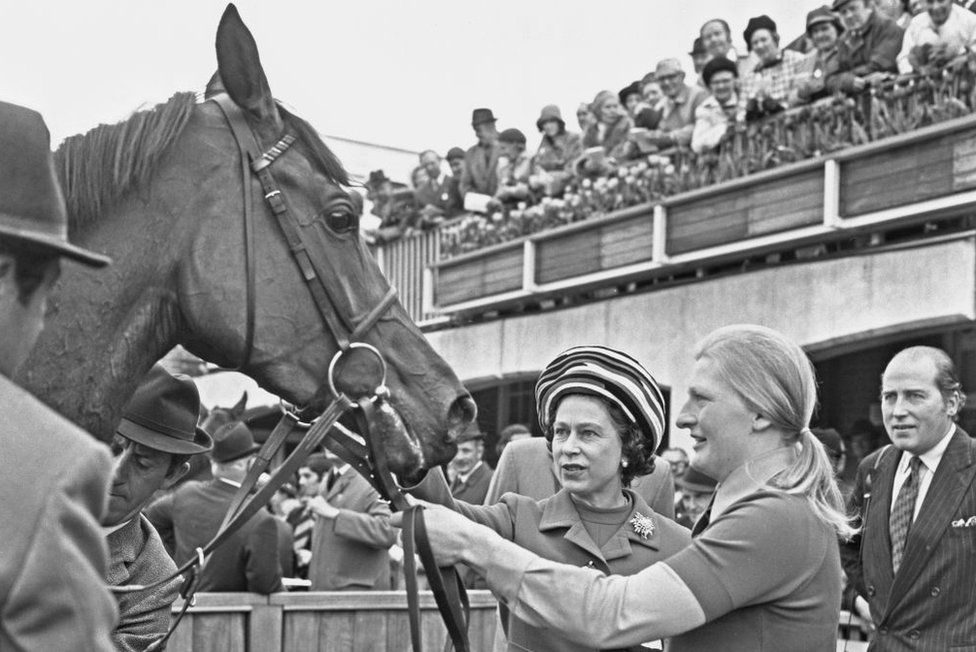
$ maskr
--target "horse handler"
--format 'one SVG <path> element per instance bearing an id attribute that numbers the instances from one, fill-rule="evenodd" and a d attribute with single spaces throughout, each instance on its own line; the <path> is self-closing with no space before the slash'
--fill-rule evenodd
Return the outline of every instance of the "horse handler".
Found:
<path id="1" fill-rule="evenodd" d="M 210 451 L 214 445 L 209 434 L 197 426 L 199 411 L 199 393 L 192 380 L 184 376 L 174 377 L 158 364 L 152 368 L 125 407 L 115 435 L 123 450 L 116 462 L 107 513 L 103 523 L 107 531 L 110 561 L 107 579 L 111 587 L 130 584 L 151 585 L 176 572 L 177 568 L 155 529 L 141 511 L 159 489 L 169 489 L 188 472 L 190 456 Z M 180 580 L 175 580 L 150 590 L 118 594 L 120 620 L 111 638 L 119 651 L 143 650 L 167 633 L 171 619 L 170 609 L 178 594 Z"/>
<path id="2" fill-rule="evenodd" d="M 117 618 L 115 602 L 105 586 L 106 548 L 99 522 L 106 498 L 112 462 L 107 448 L 9 380 L 25 360 L 42 329 L 48 293 L 58 277 L 62 257 L 93 267 L 106 266 L 109 259 L 68 243 L 67 214 L 54 170 L 49 133 L 41 116 L 32 110 L 0 101 L 0 383 L 0 524 L 0 650 L 113 650 L 110 635 Z"/>

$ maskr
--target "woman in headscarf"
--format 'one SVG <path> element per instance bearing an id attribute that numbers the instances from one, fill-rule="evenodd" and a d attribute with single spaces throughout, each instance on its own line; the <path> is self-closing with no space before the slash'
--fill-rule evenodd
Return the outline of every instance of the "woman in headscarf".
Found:
<path id="1" fill-rule="evenodd" d="M 812 364 L 798 345 L 772 329 L 750 325 L 721 327 L 699 342 L 686 400 L 676 424 L 690 431 L 696 453 L 694 466 L 719 483 L 711 503 L 695 526 L 691 545 L 631 577 L 617 577 L 543 559 L 444 509 L 427 510 L 427 532 L 439 563 L 464 562 L 486 578 L 488 585 L 525 626 L 547 627 L 579 645 L 610 649 L 669 636 L 672 652 L 721 650 L 731 652 L 821 652 L 835 648 L 841 591 L 841 573 L 837 538 L 852 535 L 826 451 L 808 428 L 817 398 Z"/>
<path id="2" fill-rule="evenodd" d="M 453 501 L 441 471 L 432 471 L 421 485 L 410 492 L 418 497 L 449 505 L 469 519 L 486 526 L 503 537 L 547 559 L 595 569 L 604 574 L 631 575 L 685 548 L 691 539 L 688 530 L 656 514 L 638 494 L 627 488 L 633 478 L 654 470 L 654 453 L 663 435 L 665 420 L 663 397 L 655 380 L 642 365 L 625 353 L 601 346 L 579 346 L 561 353 L 543 371 L 535 389 L 539 421 L 551 450 L 562 489 L 550 498 L 538 502 L 527 497 L 508 493 L 495 505 L 484 507 Z M 510 650 L 568 652 L 598 649 L 556 630 L 530 624 L 508 613 L 503 618 Z"/>

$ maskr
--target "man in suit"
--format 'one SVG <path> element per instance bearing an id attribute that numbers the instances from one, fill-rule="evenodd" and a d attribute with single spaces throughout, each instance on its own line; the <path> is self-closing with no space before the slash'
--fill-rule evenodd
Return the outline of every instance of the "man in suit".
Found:
<path id="1" fill-rule="evenodd" d="M 112 460 L 107 448 L 9 380 L 19 371 L 43 327 L 47 296 L 59 275 L 61 260 L 65 257 L 90 267 L 103 267 L 110 260 L 68 242 L 68 222 L 63 196 L 56 180 L 47 127 L 38 112 L 0 101 L 0 341 L 0 497 L 0 522 L 3 531 L 0 549 L 0 650 L 113 650 L 110 635 L 117 618 L 115 602 L 104 583 L 107 556 L 104 535 L 99 526 L 107 495 Z"/>
<path id="2" fill-rule="evenodd" d="M 460 192 L 462 199 L 469 192 L 493 196 L 497 190 L 497 169 L 500 153 L 497 144 L 498 132 L 496 128 L 496 120 L 490 108 L 478 108 L 473 110 L 472 119 L 472 127 L 479 142 L 466 150 L 464 171 L 460 183 Z"/>
<path id="3" fill-rule="evenodd" d="M 877 633 L 870 649 L 878 651 L 976 649 L 976 443 L 953 422 L 966 401 L 951 360 L 945 352 L 931 347 L 911 347 L 896 354 L 882 374 L 882 417 L 892 445 L 873 453 L 861 462 L 851 500 L 853 512 L 862 519 L 861 535 L 841 547 L 845 569 L 856 592 L 868 602 Z"/>
<path id="4" fill-rule="evenodd" d="M 102 523 L 106 530 L 110 562 L 106 578 L 109 586 L 151 585 L 175 573 L 176 567 L 156 531 L 141 511 L 149 502 L 156 491 L 170 488 L 189 471 L 190 456 L 212 450 L 212 438 L 197 425 L 199 413 L 199 395 L 193 380 L 184 376 L 174 377 L 159 365 L 155 364 L 124 408 L 116 439 L 121 452 L 116 462 L 107 513 Z M 111 637 L 118 651 L 142 650 L 166 634 L 170 623 L 170 609 L 179 592 L 180 579 L 146 591 L 116 594 L 120 615 L 119 623 Z"/>
<path id="5" fill-rule="evenodd" d="M 902 47 L 903 31 L 894 21 L 877 10 L 871 0 L 834 0 L 831 10 L 840 16 L 845 31 L 837 43 L 837 69 L 825 79 L 826 88 L 831 92 L 859 93 L 885 79 L 888 75 L 897 73 L 897 57 Z"/>
<path id="6" fill-rule="evenodd" d="M 450 487 L 452 495 L 456 500 L 461 500 L 470 504 L 479 505 L 483 504 L 487 495 L 493 472 L 490 466 L 483 461 L 484 445 L 484 435 L 480 430 L 475 422 L 471 422 L 466 431 L 457 438 L 457 451 L 455 456 L 449 464 Z"/>
<path id="7" fill-rule="evenodd" d="M 534 437 L 512 442 L 504 449 L 492 478 L 484 504 L 489 505 L 496 503 L 506 493 L 511 492 L 541 500 L 555 494 L 560 488 L 550 452 L 543 437 Z M 668 461 L 657 455 L 654 460 L 654 470 L 649 474 L 637 477 L 631 486 L 657 514 L 674 519 L 675 486 Z"/>
<path id="8" fill-rule="evenodd" d="M 312 535 L 312 554 L 309 571 L 312 591 L 390 590 L 391 582 L 389 550 L 396 540 L 396 532 L 389 523 L 391 512 L 388 505 L 362 476 L 335 456 L 328 454 L 333 463 L 318 494 L 306 503 L 307 509 L 315 515 L 315 523 Z"/>
<path id="9" fill-rule="evenodd" d="M 459 180 L 443 172 L 440 155 L 431 149 L 420 154 L 419 160 L 421 165 L 427 173 L 427 180 L 417 189 L 415 197 L 424 224 L 433 225 L 458 214 L 462 209 L 462 202 L 459 190 Z"/>
<path id="10" fill-rule="evenodd" d="M 196 555 L 196 548 L 205 546 L 216 534 L 235 494 L 246 476 L 258 448 L 247 425 L 240 422 L 223 425 L 213 434 L 214 446 L 211 456 L 214 479 L 209 482 L 188 482 L 150 506 L 145 513 L 165 541 L 171 536 L 175 544 L 174 559 L 179 565 Z M 282 572 L 278 554 L 278 538 L 276 522 L 269 512 L 260 510 L 211 554 L 200 576 L 199 592 L 233 592 L 248 591 L 267 595 L 282 589 Z"/>

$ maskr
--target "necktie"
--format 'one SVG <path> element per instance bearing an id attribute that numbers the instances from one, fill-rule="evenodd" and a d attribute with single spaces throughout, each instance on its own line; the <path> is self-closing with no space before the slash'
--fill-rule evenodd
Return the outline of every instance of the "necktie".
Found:
<path id="1" fill-rule="evenodd" d="M 913 456 L 910 461 L 910 474 L 900 489 L 890 519 L 891 556 L 894 573 L 897 573 L 901 563 L 909 530 L 913 519 L 915 505 L 918 494 L 919 484 L 919 469 L 921 461 L 917 456 Z"/>
<path id="2" fill-rule="evenodd" d="M 456 493 L 459 488 L 463 485 L 460 475 L 456 475 L 452 481 L 450 486 L 450 490 L 452 495 Z"/>
<path id="3" fill-rule="evenodd" d="M 334 470 L 330 470 L 329 476 L 327 480 L 326 487 L 327 491 L 331 491 L 335 484 L 339 476 L 339 474 Z"/>
<path id="4" fill-rule="evenodd" d="M 714 501 L 714 493 L 712 498 L 706 508 L 695 523 L 692 529 L 692 537 L 697 537 L 710 523 L 710 517 Z"/>

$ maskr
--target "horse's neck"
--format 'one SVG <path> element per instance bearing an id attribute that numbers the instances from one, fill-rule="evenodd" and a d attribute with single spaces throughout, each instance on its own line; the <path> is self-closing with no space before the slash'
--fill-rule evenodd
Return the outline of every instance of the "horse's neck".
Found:
<path id="1" fill-rule="evenodd" d="M 17 379 L 46 403 L 102 440 L 110 439 L 125 404 L 139 380 L 157 360 L 175 345 L 180 326 L 179 312 L 173 290 L 161 285 L 171 274 L 159 273 L 166 265 L 159 259 L 160 251 L 151 249 L 152 237 L 126 239 L 124 232 L 132 230 L 131 224 L 114 226 L 124 235 L 115 237 L 117 243 L 143 243 L 145 251 L 125 250 L 125 244 L 106 249 L 114 258 L 112 267 L 105 271 L 87 272 L 69 263 L 63 266 L 63 276 L 49 298 L 49 308 L 44 331 Z M 152 220 L 142 220 L 141 229 L 152 230 Z M 157 263 L 153 272 L 147 271 L 149 260 Z M 138 222 L 138 216 L 130 213 L 124 219 Z M 98 229 L 112 229 L 113 225 L 105 224 Z"/>

